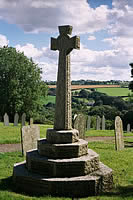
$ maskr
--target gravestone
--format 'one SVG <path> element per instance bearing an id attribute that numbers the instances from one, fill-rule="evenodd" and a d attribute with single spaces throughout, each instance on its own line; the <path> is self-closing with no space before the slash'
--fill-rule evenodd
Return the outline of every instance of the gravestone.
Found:
<path id="1" fill-rule="evenodd" d="M 91 126 L 91 116 L 88 116 L 87 121 L 87 130 L 90 130 Z"/>
<path id="2" fill-rule="evenodd" d="M 96 121 L 96 130 L 100 130 L 101 124 L 101 120 L 100 116 L 97 116 Z"/>
<path id="3" fill-rule="evenodd" d="M 102 130 L 105 130 L 105 118 L 103 114 L 102 119 Z"/>
<path id="4" fill-rule="evenodd" d="M 26 155 L 26 152 L 32 149 L 37 149 L 37 141 L 40 137 L 40 128 L 36 125 L 31 125 L 27 126 L 23 126 L 21 132 L 21 137 L 22 153 L 24 155 Z"/>
<path id="5" fill-rule="evenodd" d="M 14 126 L 18 126 L 18 123 L 19 117 L 18 113 L 15 113 L 14 120 Z"/>
<path id="6" fill-rule="evenodd" d="M 115 121 L 115 147 L 117 151 L 124 149 L 124 145 L 123 130 L 123 126 L 121 118 L 118 116 L 116 116 Z"/>
<path id="7" fill-rule="evenodd" d="M 78 114 L 75 119 L 74 122 L 74 129 L 77 129 L 79 132 L 79 138 L 85 139 L 83 138 L 85 138 L 86 124 L 86 119 L 85 115 L 81 114 Z"/>
<path id="8" fill-rule="evenodd" d="M 33 118 L 30 118 L 30 120 L 29 124 L 32 125 L 33 123 Z"/>
<path id="9" fill-rule="evenodd" d="M 23 112 L 21 122 L 21 126 L 25 126 L 26 124 L 26 114 L 24 113 Z"/>
<path id="10" fill-rule="evenodd" d="M 5 126 L 9 126 L 9 117 L 7 113 L 5 113 L 4 118 L 4 124 Z"/>
<path id="11" fill-rule="evenodd" d="M 130 124 L 127 124 L 127 132 L 130 132 Z"/>
<path id="12" fill-rule="evenodd" d="M 98 154 L 92 150 L 88 148 L 88 142 L 82 139 L 79 139 L 79 131 L 76 129 L 72 129 L 71 97 L 71 88 L 70 65 L 70 52 L 75 48 L 79 48 L 79 37 L 76 36 L 71 38 L 70 35 L 72 31 L 72 27 L 68 25 L 64 26 L 59 26 L 59 30 L 60 34 L 57 39 L 51 37 L 51 50 L 59 50 L 59 57 L 58 74 L 57 81 L 56 104 L 55 115 L 54 128 L 50 129 L 47 129 L 46 138 L 41 138 L 38 142 L 38 148 L 35 150 L 31 150 L 26 153 L 26 161 L 19 163 L 14 165 L 13 175 L 13 179 L 16 187 L 28 193 L 33 193 L 37 195 L 50 195 L 55 196 L 77 198 L 90 196 L 98 194 L 98 192 L 105 192 L 111 189 L 113 181 L 112 176 L 112 170 L 100 162 Z M 81 123 L 79 120 L 79 124 Z"/>

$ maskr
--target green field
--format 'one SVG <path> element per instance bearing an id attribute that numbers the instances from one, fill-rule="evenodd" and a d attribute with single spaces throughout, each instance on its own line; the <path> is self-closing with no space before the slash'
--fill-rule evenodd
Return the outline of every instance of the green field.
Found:
<path id="1" fill-rule="evenodd" d="M 130 90 L 127 88 L 97 88 L 96 91 L 100 92 L 105 93 L 110 96 L 128 96 L 128 93 L 130 93 Z"/>
<path id="2" fill-rule="evenodd" d="M 43 98 L 42 98 L 41 102 L 42 100 L 44 105 L 45 103 L 45 105 L 49 103 L 49 102 L 54 103 L 55 103 L 55 101 L 56 97 L 54 96 L 52 96 L 48 95 L 47 97 Z"/>

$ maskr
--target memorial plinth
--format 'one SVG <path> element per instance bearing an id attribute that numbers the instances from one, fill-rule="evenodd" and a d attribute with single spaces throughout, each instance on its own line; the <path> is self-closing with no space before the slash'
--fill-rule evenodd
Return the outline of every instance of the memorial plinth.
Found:
<path id="1" fill-rule="evenodd" d="M 59 50 L 59 54 L 58 75 L 57 79 L 56 100 L 55 118 L 54 123 L 54 128 L 47 130 L 46 138 L 39 139 L 37 143 L 38 148 L 33 150 L 28 151 L 26 154 L 26 161 L 19 163 L 14 165 L 13 175 L 13 179 L 15 184 L 18 189 L 31 194 L 40 195 L 47 195 L 69 197 L 85 197 L 99 194 L 101 192 L 105 192 L 109 191 L 112 187 L 113 182 L 112 169 L 111 169 L 100 162 L 98 154 L 92 150 L 88 148 L 88 143 L 84 140 L 79 138 L 79 133 L 77 129 L 72 129 L 71 96 L 71 88 L 70 65 L 70 53 L 73 48 L 79 49 L 80 45 L 80 40 L 78 36 L 72 37 L 71 39 L 70 35 L 72 31 L 72 27 L 68 25 L 66 26 L 60 26 L 59 28 L 60 36 L 56 39 L 51 37 L 51 50 Z"/>

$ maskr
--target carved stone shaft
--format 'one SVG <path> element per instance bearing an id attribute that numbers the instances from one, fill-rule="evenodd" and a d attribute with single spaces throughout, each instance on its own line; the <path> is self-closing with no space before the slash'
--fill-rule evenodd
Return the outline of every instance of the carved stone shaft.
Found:
<path id="1" fill-rule="evenodd" d="M 56 40 L 55 38 L 51 38 L 51 50 L 59 50 L 59 54 L 58 71 L 57 83 L 56 92 L 56 105 L 55 114 L 54 129 L 57 130 L 71 130 L 72 128 L 72 120 L 71 101 L 71 79 L 70 60 L 70 52 L 74 49 L 72 48 L 79 49 L 80 41 L 79 37 L 76 36 L 71 38 L 70 38 L 69 34 L 70 35 L 72 31 L 72 26 L 66 25 L 68 26 L 59 26 L 59 30 L 60 34 L 58 38 Z"/>

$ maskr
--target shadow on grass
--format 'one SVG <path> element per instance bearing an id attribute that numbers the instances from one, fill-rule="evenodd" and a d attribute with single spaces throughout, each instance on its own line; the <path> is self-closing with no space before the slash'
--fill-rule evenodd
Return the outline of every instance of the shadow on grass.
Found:
<path id="1" fill-rule="evenodd" d="M 0 190 L 6 190 L 10 191 L 13 190 L 13 184 L 12 177 L 9 177 L 5 179 L 0 179 Z"/>

